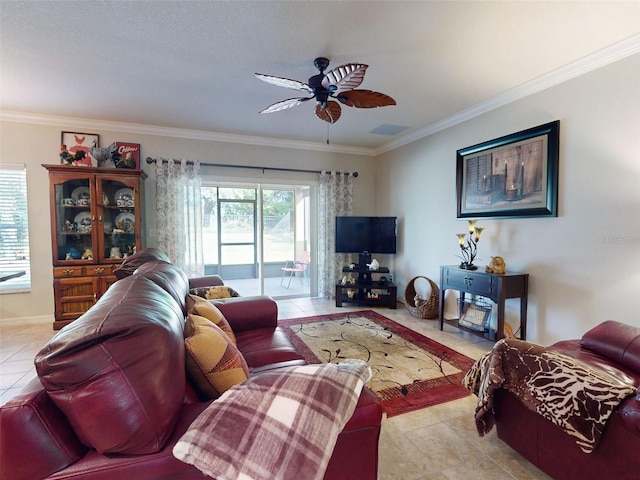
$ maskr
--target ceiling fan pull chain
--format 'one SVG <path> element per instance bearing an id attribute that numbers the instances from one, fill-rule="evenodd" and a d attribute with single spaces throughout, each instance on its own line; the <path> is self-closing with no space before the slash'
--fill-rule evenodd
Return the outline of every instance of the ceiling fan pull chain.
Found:
<path id="1" fill-rule="evenodd" d="M 330 123 L 327 123 L 327 138 L 326 142 L 328 146 L 330 144 L 329 135 L 329 131 Z"/>

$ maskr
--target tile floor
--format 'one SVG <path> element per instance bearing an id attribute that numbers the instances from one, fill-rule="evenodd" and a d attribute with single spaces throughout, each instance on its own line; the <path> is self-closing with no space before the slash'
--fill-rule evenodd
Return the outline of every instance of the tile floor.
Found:
<path id="1" fill-rule="evenodd" d="M 475 396 L 470 396 L 462 399 L 390 418 L 384 418 L 380 443 L 379 480 L 528 480 L 549 478 L 496 438 L 494 431 L 482 438 L 477 435 L 473 419 Z M 34 374 L 33 357 L 54 333 L 51 328 L 51 322 L 13 322 L 0 323 L 0 405 L 6 403 Z M 391 319 L 452 348 L 472 358 L 477 358 L 492 347 L 492 343 L 475 336 L 461 332 L 452 327 L 446 327 L 444 332 L 439 331 L 437 320 L 423 320 L 412 317 L 400 303 L 398 310 L 378 309 L 375 310 Z M 332 301 L 314 298 L 278 300 L 280 318 L 292 318 L 358 309 L 354 307 L 336 308 Z"/>

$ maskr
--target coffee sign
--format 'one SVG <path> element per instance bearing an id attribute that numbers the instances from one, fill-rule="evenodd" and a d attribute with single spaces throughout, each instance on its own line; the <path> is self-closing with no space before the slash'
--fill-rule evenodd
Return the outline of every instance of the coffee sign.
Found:
<path id="1" fill-rule="evenodd" d="M 115 162 L 117 168 L 121 168 L 140 169 L 140 144 L 120 142 L 116 142 L 117 159 Z"/>

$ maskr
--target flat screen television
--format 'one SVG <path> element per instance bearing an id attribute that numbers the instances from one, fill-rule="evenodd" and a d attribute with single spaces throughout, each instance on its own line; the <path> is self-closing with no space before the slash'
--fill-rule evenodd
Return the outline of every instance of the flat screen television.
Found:
<path id="1" fill-rule="evenodd" d="M 365 252 L 383 254 L 395 254 L 397 241 L 397 217 L 337 216 L 335 234 L 336 239 L 335 248 L 336 253 L 360 253 Z"/>

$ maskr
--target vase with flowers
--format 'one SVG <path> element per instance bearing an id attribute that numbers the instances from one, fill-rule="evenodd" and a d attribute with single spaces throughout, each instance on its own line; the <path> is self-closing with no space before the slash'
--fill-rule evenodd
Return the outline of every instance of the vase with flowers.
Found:
<path id="1" fill-rule="evenodd" d="M 477 254 L 477 245 L 479 242 L 484 227 L 476 227 L 476 220 L 468 220 L 469 229 L 467 233 L 456 234 L 459 242 L 459 246 L 461 250 L 461 255 L 458 256 L 462 261 L 460 265 L 460 269 L 475 270 L 479 268 L 473 264 L 473 262 Z"/>

